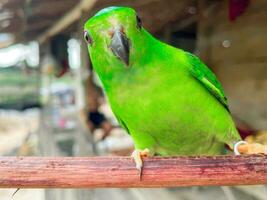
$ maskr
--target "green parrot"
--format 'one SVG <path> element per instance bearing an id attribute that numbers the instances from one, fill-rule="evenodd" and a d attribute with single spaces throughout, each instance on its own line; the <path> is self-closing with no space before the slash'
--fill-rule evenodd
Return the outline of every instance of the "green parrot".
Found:
<path id="1" fill-rule="evenodd" d="M 236 144 L 246 144 L 241 139 L 233 121 L 222 86 L 209 68 L 196 56 L 180 49 L 175 48 L 156 39 L 142 27 L 141 20 L 133 8 L 123 7 L 109 7 L 100 11 L 84 24 L 84 37 L 87 43 L 92 64 L 102 83 L 112 109 L 120 125 L 126 129 L 133 139 L 135 147 L 133 154 L 137 169 L 141 170 L 142 164 L 142 156 L 155 154 L 163 156 L 182 155 L 212 155 L 225 153 L 225 144 L 233 149 Z"/>

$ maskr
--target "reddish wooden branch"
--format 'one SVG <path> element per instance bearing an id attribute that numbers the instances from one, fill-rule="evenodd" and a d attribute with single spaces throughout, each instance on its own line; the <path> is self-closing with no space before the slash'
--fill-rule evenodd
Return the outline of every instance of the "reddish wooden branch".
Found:
<path id="1" fill-rule="evenodd" d="M 145 159 L 142 179 L 140 182 L 138 174 L 132 159 L 128 157 L 59 157 L 55 158 L 41 157 L 0 157 L 0 187 L 9 188 L 87 188 L 110 187 L 168 187 L 206 185 L 239 185 L 262 184 L 267 184 L 267 156 L 258 155 L 252 156 L 227 156 L 205 157 L 175 157 L 171 158 L 155 157 Z"/>

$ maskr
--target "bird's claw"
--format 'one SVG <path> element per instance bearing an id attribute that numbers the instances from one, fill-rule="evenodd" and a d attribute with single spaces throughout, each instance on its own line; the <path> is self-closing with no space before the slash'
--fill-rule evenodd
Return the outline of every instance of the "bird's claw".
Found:
<path id="1" fill-rule="evenodd" d="M 134 150 L 131 156 L 131 158 L 132 156 L 134 160 L 136 165 L 136 169 L 138 170 L 139 174 L 139 180 L 141 180 L 142 174 L 143 162 L 142 158 L 145 157 L 147 157 L 149 154 L 149 149 L 145 148 L 147 149 L 141 150 Z"/>
<path id="2" fill-rule="evenodd" d="M 257 143 L 249 143 L 245 141 L 240 141 L 236 143 L 235 143 L 234 147 L 234 151 L 235 155 L 248 154 L 267 154 L 267 146 Z"/>

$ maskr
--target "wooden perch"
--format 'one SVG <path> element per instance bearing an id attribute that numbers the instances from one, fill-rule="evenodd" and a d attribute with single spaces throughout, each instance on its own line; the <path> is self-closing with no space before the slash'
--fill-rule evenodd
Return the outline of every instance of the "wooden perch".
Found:
<path id="1" fill-rule="evenodd" d="M 142 179 L 140 182 L 134 162 L 131 158 L 127 157 L 37 157 L 0 157 L 0 188 L 89 188 L 112 187 L 116 188 L 121 187 L 129 188 L 130 187 L 168 187 L 191 186 L 226 185 L 244 185 L 267 184 L 267 156 L 263 155 L 253 155 L 249 156 L 225 156 L 203 157 L 161 157 L 145 158 Z"/>

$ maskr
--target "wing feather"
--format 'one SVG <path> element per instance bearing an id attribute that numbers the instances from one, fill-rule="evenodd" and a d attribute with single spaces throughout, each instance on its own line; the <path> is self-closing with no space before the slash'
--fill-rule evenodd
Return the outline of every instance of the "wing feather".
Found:
<path id="1" fill-rule="evenodd" d="M 217 79 L 213 72 L 202 62 L 201 62 L 199 58 L 192 54 L 188 53 L 186 53 L 186 55 L 189 60 L 191 64 L 189 67 L 190 70 L 189 70 L 193 77 L 197 79 L 215 98 L 229 111 L 229 109 L 226 96 L 220 83 Z"/>

